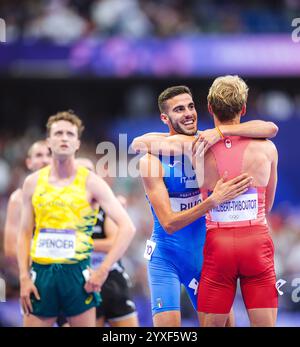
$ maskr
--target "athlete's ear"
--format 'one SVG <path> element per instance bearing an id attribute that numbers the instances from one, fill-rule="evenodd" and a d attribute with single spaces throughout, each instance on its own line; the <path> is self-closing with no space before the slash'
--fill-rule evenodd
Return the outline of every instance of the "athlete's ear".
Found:
<path id="1" fill-rule="evenodd" d="M 167 115 L 165 113 L 161 113 L 160 117 L 163 123 L 167 125 L 169 120 Z"/>
<path id="2" fill-rule="evenodd" d="M 244 104 L 241 111 L 241 117 L 245 115 L 246 113 L 246 107 L 247 109 L 246 104 Z"/>
<path id="3" fill-rule="evenodd" d="M 25 161 L 26 166 L 28 170 L 31 170 L 31 160 L 28 156 Z"/>
<path id="4" fill-rule="evenodd" d="M 214 116 L 212 108 L 210 104 L 208 102 L 207 108 L 208 106 L 208 110 L 211 116 Z"/>

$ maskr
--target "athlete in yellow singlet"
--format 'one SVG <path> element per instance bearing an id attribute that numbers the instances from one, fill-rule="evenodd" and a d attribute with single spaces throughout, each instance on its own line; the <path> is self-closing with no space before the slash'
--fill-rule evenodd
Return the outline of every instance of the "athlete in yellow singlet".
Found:
<path id="1" fill-rule="evenodd" d="M 22 189 L 18 187 L 11 195 L 8 202 L 6 218 L 4 230 L 4 251 L 6 259 L 6 263 L 13 264 L 14 273 L 18 278 L 17 259 L 17 237 L 20 227 L 20 216 L 22 209 Z M 50 164 L 51 154 L 45 140 L 41 140 L 33 143 L 30 147 L 27 153 L 26 161 L 25 161 L 27 169 L 33 172 L 42 168 Z"/>
<path id="2" fill-rule="evenodd" d="M 24 313 L 24 326 L 52 326 L 60 312 L 67 317 L 71 326 L 95 326 L 95 308 L 99 303 L 99 291 L 108 274 L 110 268 L 124 253 L 128 247 L 135 233 L 135 229 L 129 217 L 105 181 L 82 166 L 77 166 L 75 162 L 75 154 L 80 145 L 79 139 L 83 128 L 81 120 L 73 113 L 69 111 L 59 113 L 49 118 L 47 125 L 48 135 L 47 142 L 52 154 L 52 161 L 50 165 L 27 177 L 23 187 L 23 207 L 20 233 L 18 243 L 18 257 L 20 272 L 21 302 Z M 113 246 L 97 270 L 89 269 L 89 258 L 94 245 L 91 237 L 99 204 L 107 215 L 117 224 L 119 231 Z M 31 244 L 32 230 L 35 225 L 33 242 Z M 29 270 L 30 258 L 32 259 L 32 266 Z"/>

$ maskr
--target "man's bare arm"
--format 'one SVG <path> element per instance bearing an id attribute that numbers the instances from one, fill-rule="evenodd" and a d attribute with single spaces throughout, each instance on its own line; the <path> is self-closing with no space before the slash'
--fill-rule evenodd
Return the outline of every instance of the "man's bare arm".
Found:
<path id="1" fill-rule="evenodd" d="M 109 270 L 113 264 L 121 258 L 129 246 L 135 234 L 135 228 L 129 216 L 106 182 L 95 174 L 91 173 L 88 182 L 88 190 L 92 192 L 93 196 L 97 202 L 103 209 L 107 216 L 111 218 L 116 225 L 118 229 L 118 233 L 111 248 L 107 254 L 105 258 L 100 267 L 105 270 Z"/>
<path id="2" fill-rule="evenodd" d="M 135 138 L 131 145 L 136 152 L 168 155 L 180 155 L 183 153 L 190 156 L 192 150 L 195 145 L 194 141 L 196 138 L 193 136 L 182 135 L 164 136 L 151 135 L 151 132 L 142 136 Z M 223 136 L 241 136 L 255 138 L 270 138 L 276 136 L 279 128 L 272 122 L 267 122 L 259 120 L 254 120 L 243 123 L 231 125 L 221 125 L 219 128 Z M 219 141 L 222 137 L 219 131 L 215 128 L 197 132 L 197 143 L 204 142 L 204 151 Z"/>
<path id="3" fill-rule="evenodd" d="M 270 138 L 275 137 L 278 131 L 278 127 L 272 122 L 268 122 L 260 120 L 254 120 L 243 123 L 228 125 L 221 125 L 213 129 L 208 129 L 203 131 L 199 131 L 197 139 L 193 145 L 193 152 L 195 153 L 197 145 L 200 143 L 204 144 L 203 152 L 205 153 L 209 148 L 222 139 L 222 136 L 239 136 L 253 138 Z"/>
<path id="4" fill-rule="evenodd" d="M 180 135 L 168 136 L 168 134 L 164 134 L 164 136 L 158 135 L 155 133 L 148 133 L 134 139 L 131 146 L 134 151 L 138 153 L 150 153 L 158 155 L 158 154 L 167 155 L 175 155 L 182 152 L 183 145 L 183 141 L 187 141 L 190 145 L 190 149 L 192 148 L 191 145 L 195 138 L 190 136 Z M 177 140 L 176 136 L 181 136 Z"/>
<path id="5" fill-rule="evenodd" d="M 106 216 L 104 223 L 104 230 L 106 237 L 102 239 L 95 239 L 94 242 L 94 251 L 98 252 L 102 252 L 106 253 L 109 252 L 112 247 L 114 243 L 114 241 L 117 235 L 119 230 L 117 226 L 112 220 L 111 218 L 107 217 Z"/>
<path id="6" fill-rule="evenodd" d="M 20 274 L 20 278 L 29 278 L 30 249 L 31 242 L 34 225 L 34 215 L 32 203 L 31 198 L 32 198 L 35 182 L 35 178 L 32 174 L 26 178 L 23 186 L 22 193 L 22 207 L 21 222 L 20 231 L 18 237 L 18 244 L 17 248 L 18 252 L 18 259 Z"/>

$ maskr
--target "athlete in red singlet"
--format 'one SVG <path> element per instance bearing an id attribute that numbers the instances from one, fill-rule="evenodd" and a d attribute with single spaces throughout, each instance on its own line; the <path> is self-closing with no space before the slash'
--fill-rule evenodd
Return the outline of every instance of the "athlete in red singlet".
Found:
<path id="1" fill-rule="evenodd" d="M 267 140 L 249 139 L 238 137 L 227 137 L 210 148 L 205 157 L 205 180 L 202 193 L 203 198 L 210 194 L 219 178 L 227 171 L 229 179 L 243 173 L 247 173 L 253 177 L 253 185 L 246 193 L 211 210 L 207 216 L 207 234 L 204 249 L 204 263 L 198 293 L 198 311 L 204 314 L 205 326 L 224 326 L 233 303 L 236 291 L 237 279 L 239 279 L 244 302 L 248 312 L 251 326 L 274 326 L 276 320 L 278 303 L 274 265 L 274 248 L 266 220 L 266 215 L 270 210 L 273 204 L 277 180 L 277 151 L 273 143 Z M 236 124 L 240 122 L 240 117 L 245 114 L 248 88 L 244 81 L 237 76 L 218 77 L 211 86 L 208 97 L 209 112 L 213 115 L 216 127 L 226 124 Z"/>

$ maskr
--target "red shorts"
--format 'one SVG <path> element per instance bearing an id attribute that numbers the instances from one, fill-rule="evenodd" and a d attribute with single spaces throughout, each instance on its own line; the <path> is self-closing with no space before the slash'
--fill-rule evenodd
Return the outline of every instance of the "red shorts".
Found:
<path id="1" fill-rule="evenodd" d="M 274 246 L 266 226 L 252 226 L 248 227 L 211 229 L 207 231 L 206 241 L 204 248 L 204 262 L 198 290 L 198 312 L 218 314 L 225 314 L 229 313 L 233 303 L 236 291 L 237 279 L 240 279 L 241 290 L 246 308 L 248 309 L 261 308 L 277 308 L 278 304 L 278 294 L 275 286 L 276 280 L 274 265 Z"/>

